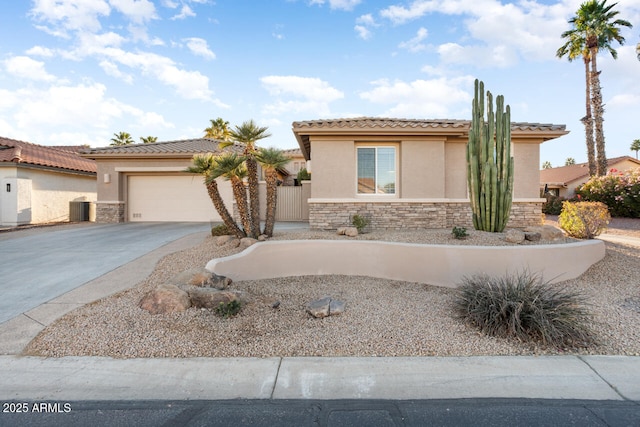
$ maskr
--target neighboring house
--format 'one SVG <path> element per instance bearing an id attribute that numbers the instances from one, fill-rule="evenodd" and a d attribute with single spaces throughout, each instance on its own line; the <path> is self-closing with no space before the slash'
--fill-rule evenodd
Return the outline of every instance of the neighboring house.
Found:
<path id="1" fill-rule="evenodd" d="M 203 176 L 184 172 L 195 154 L 220 152 L 217 141 L 210 139 L 191 139 L 184 140 L 88 149 L 83 156 L 95 160 L 97 164 L 98 176 L 96 215 L 96 222 L 161 221 L 213 222 L 221 220 L 212 203 L 203 182 Z M 233 200 L 231 187 L 229 182 L 219 179 L 218 183 L 221 195 L 228 209 L 232 212 Z M 239 146 L 234 146 L 235 150 L 240 150 Z"/>
<path id="2" fill-rule="evenodd" d="M 0 137 L 0 225 L 9 226 L 69 221 L 70 209 L 70 201 L 94 201 L 96 197 L 96 165 L 94 161 L 80 157 L 76 152 Z"/>
<path id="3" fill-rule="evenodd" d="M 447 228 L 472 225 L 467 189 L 466 168 L 466 147 L 470 122 L 466 120 L 416 120 L 377 118 L 353 118 L 294 122 L 293 130 L 305 159 L 313 161 L 313 175 L 310 198 L 308 202 L 310 227 L 316 229 L 333 229 L 348 224 L 352 215 L 357 214 L 369 217 L 373 228 L 397 229 Z M 568 133 L 563 125 L 528 123 L 512 123 L 512 153 L 515 165 L 513 202 L 509 227 L 519 227 L 542 223 L 542 201 L 539 192 L 539 145 L 545 141 L 557 138 Z"/>
<path id="4" fill-rule="evenodd" d="M 307 169 L 307 163 L 302 153 L 301 149 L 297 148 L 298 149 L 287 149 L 282 152 L 287 156 L 291 158 L 291 162 L 288 163 L 285 168 L 288 174 L 284 179 L 284 185 L 294 185 L 298 174 L 301 169 Z"/>
<path id="5" fill-rule="evenodd" d="M 545 190 L 550 194 L 568 199 L 575 196 L 575 191 L 577 187 L 587 182 L 590 178 L 589 174 L 588 163 L 581 163 L 572 165 L 540 170 L 540 190 L 542 194 Z M 608 170 L 615 169 L 620 172 L 624 172 L 631 169 L 640 168 L 640 161 L 628 156 L 613 158 L 607 160 L 607 166 Z"/>

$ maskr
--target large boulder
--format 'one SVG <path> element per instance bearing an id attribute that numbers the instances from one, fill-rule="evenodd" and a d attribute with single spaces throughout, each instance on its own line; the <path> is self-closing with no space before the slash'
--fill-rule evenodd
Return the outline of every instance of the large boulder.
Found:
<path id="1" fill-rule="evenodd" d="M 183 289 L 187 286 L 193 286 L 214 288 L 222 290 L 227 288 L 232 283 L 231 279 L 224 276 L 217 275 L 203 268 L 195 268 L 184 271 L 180 273 L 172 279 L 172 283 Z"/>
<path id="2" fill-rule="evenodd" d="M 153 314 L 161 314 L 179 312 L 183 312 L 191 306 L 191 302 L 189 296 L 186 292 L 174 285 L 168 284 L 163 284 L 146 294 L 141 300 L 139 304 L 139 307 Z"/>
<path id="3" fill-rule="evenodd" d="M 193 287 L 188 289 L 188 295 L 191 301 L 192 306 L 198 308 L 215 309 L 222 303 L 227 304 L 233 301 L 239 301 L 239 298 L 237 294 L 233 292 L 220 290 L 211 288 L 205 288 Z"/>
<path id="4" fill-rule="evenodd" d="M 505 235 L 505 240 L 506 242 L 519 244 L 523 242 L 525 239 L 525 233 L 522 231 L 514 229 L 508 229 Z"/>
<path id="5" fill-rule="evenodd" d="M 247 237 L 240 239 L 240 246 L 243 248 L 247 248 L 258 242 L 258 240 L 253 238 Z"/>
<path id="6" fill-rule="evenodd" d="M 524 229 L 524 232 L 540 233 L 541 237 L 541 240 L 550 241 L 561 241 L 565 239 L 565 235 L 562 230 L 551 225 L 545 225 L 543 226 L 528 227 Z"/>
<path id="7" fill-rule="evenodd" d="M 345 231 L 344 235 L 348 237 L 356 237 L 358 234 L 358 229 L 355 227 L 347 227 L 345 230 Z"/>

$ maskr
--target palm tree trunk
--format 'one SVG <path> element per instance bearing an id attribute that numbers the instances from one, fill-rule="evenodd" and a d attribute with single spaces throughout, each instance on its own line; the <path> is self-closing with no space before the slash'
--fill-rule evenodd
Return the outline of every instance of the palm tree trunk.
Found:
<path id="1" fill-rule="evenodd" d="M 591 99 L 595 125 L 595 141 L 597 153 L 596 168 L 596 173 L 598 176 L 602 176 L 606 175 L 607 167 L 607 162 L 605 150 L 605 142 L 603 128 L 603 113 L 604 113 L 600 83 L 596 60 L 597 51 L 592 48 L 591 57 L 591 87 L 592 95 Z"/>
<path id="2" fill-rule="evenodd" d="M 246 163 L 248 177 L 249 191 L 249 203 L 251 226 L 250 230 L 247 230 L 251 237 L 258 238 L 260 233 L 260 221 L 259 198 L 259 187 L 257 161 L 252 156 L 248 156 Z"/>
<path id="3" fill-rule="evenodd" d="M 231 182 L 234 195 L 237 204 L 238 210 L 240 217 L 246 235 L 248 235 L 251 225 L 249 214 L 247 199 L 246 189 L 242 180 L 238 179 L 232 179 Z"/>
<path id="4" fill-rule="evenodd" d="M 589 67 L 590 62 L 589 58 L 585 56 L 584 58 L 585 70 L 586 92 L 586 116 L 582 121 L 585 127 L 585 134 L 588 159 L 589 175 L 595 177 L 597 169 L 596 166 L 594 138 L 593 121 L 591 103 L 591 86 L 590 82 L 591 78 Z"/>
<path id="5" fill-rule="evenodd" d="M 272 237 L 275 223 L 276 210 L 277 206 L 277 172 L 274 170 L 268 170 L 266 173 L 266 218 L 264 232 L 268 237 Z"/>
<path id="6" fill-rule="evenodd" d="M 228 211 L 219 192 L 218 186 L 216 181 L 207 179 L 205 183 L 210 198 L 213 204 L 224 223 L 231 232 L 238 238 L 245 237 L 246 235 L 238 226 Z"/>

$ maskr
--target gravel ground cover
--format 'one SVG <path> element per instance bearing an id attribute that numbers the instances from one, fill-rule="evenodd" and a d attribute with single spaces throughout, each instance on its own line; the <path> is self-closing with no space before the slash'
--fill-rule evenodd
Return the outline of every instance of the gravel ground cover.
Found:
<path id="1" fill-rule="evenodd" d="M 364 277 L 342 276 L 307 276 L 232 283 L 231 288 L 243 292 L 250 301 L 236 317 L 224 320 L 207 310 L 191 309 L 179 314 L 152 315 L 137 306 L 142 296 L 159 284 L 166 283 L 179 272 L 196 267 L 203 267 L 210 259 L 229 255 L 240 251 L 231 245 L 217 246 L 215 238 L 208 237 L 199 246 L 163 257 L 149 277 L 131 289 L 77 309 L 46 328 L 25 350 L 25 354 L 52 357 L 89 355 L 123 358 L 158 357 L 382 356 L 459 356 L 482 355 L 582 354 L 640 355 L 640 249 L 629 246 L 607 243 L 607 256 L 579 278 L 557 284 L 586 294 L 593 313 L 592 326 L 600 342 L 598 346 L 586 349 L 544 348 L 511 340 L 487 337 L 452 316 L 451 306 L 456 290 L 420 284 Z M 371 232 L 357 237 L 363 239 L 430 243 L 504 245 L 500 234 L 470 231 L 470 238 L 460 241 L 452 238 L 450 230 L 427 230 L 418 232 Z M 347 309 L 343 314 L 322 319 L 311 318 L 304 310 L 306 303 L 326 295 L 345 301 Z M 277 233 L 273 239 L 310 238 L 346 238 L 331 232 L 307 232 Z M 630 220 L 617 229 L 620 233 L 640 237 L 640 220 Z M 271 307 L 276 300 L 281 302 L 277 310 Z"/>

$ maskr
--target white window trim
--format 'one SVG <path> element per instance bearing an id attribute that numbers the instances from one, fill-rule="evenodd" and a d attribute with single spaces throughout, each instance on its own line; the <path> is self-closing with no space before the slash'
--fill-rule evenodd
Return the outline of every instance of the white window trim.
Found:
<path id="1" fill-rule="evenodd" d="M 363 144 L 356 144 L 356 172 L 355 177 L 356 181 L 355 188 L 355 193 L 357 198 L 399 198 L 399 170 L 398 172 L 399 164 L 399 152 L 397 144 L 393 143 L 382 143 L 378 144 L 372 143 L 367 143 Z M 358 193 L 358 148 L 372 148 L 376 149 L 374 158 L 375 160 L 375 170 L 378 171 L 378 157 L 377 148 L 393 148 L 394 152 L 395 185 L 395 190 L 393 194 L 385 193 Z"/>

